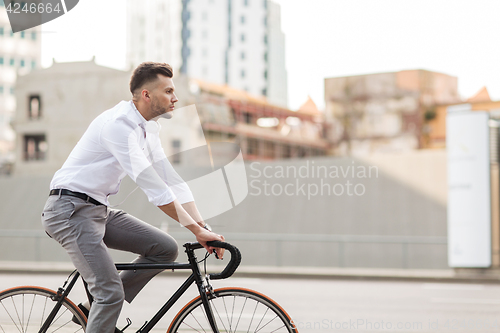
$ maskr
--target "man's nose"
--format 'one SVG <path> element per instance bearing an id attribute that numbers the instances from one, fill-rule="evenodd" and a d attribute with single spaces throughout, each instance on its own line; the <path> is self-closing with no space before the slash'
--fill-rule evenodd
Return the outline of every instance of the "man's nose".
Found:
<path id="1" fill-rule="evenodd" d="M 178 99 L 176 95 L 174 94 L 173 96 L 172 103 L 174 103 L 178 101 Z"/>

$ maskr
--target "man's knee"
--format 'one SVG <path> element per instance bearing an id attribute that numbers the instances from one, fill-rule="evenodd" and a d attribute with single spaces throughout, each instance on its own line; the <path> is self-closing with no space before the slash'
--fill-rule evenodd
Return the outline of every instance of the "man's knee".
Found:
<path id="1" fill-rule="evenodd" d="M 106 285 L 101 287 L 101 292 L 99 293 L 101 297 L 95 299 L 98 303 L 107 305 L 120 304 L 124 302 L 125 296 L 124 290 L 122 285 L 121 280 L 117 281 L 109 281 Z"/>
<path id="2" fill-rule="evenodd" d="M 158 242 L 154 245 L 149 254 L 148 257 L 155 257 L 159 261 L 166 262 L 170 262 L 175 261 L 178 255 L 178 246 L 176 241 L 170 235 L 165 235 L 156 241 Z"/>

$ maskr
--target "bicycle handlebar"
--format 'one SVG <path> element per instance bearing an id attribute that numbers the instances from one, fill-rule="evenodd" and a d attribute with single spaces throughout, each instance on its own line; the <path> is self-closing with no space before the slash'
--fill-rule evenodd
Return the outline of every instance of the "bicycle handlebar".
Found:
<path id="1" fill-rule="evenodd" d="M 241 262 L 241 254 L 238 248 L 228 243 L 220 241 L 215 240 L 213 241 L 208 241 L 207 244 L 212 247 L 223 248 L 227 250 L 231 253 L 231 257 L 229 262 L 222 272 L 218 273 L 213 273 L 209 274 L 210 279 L 214 280 L 218 279 L 222 279 L 229 278 L 234 273 Z M 193 249 L 199 249 L 204 247 L 201 244 L 197 243 L 191 243 Z"/>

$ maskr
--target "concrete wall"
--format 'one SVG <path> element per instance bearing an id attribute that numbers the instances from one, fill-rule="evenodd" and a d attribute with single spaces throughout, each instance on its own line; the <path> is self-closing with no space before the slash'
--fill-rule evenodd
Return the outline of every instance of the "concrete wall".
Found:
<path id="1" fill-rule="evenodd" d="M 244 265 L 313 266 L 318 267 L 447 268 L 446 227 L 446 156 L 444 151 L 410 153 L 403 155 L 372 156 L 368 158 L 323 158 L 266 162 L 255 162 L 246 165 L 250 193 L 241 204 L 229 211 L 208 221 L 216 230 L 241 249 Z M 67 256 L 57 243 L 42 234 L 40 215 L 49 190 L 50 176 L 17 176 L 0 180 L 0 261 L 11 260 L 36 261 L 66 261 Z M 181 243 L 194 240 L 189 233 L 148 202 L 144 194 L 138 189 L 119 207 L 152 224 L 170 232 Z M 120 202 L 136 187 L 127 177 L 118 195 L 111 202 Z M 127 260 L 133 256 L 114 253 L 118 260 Z"/>

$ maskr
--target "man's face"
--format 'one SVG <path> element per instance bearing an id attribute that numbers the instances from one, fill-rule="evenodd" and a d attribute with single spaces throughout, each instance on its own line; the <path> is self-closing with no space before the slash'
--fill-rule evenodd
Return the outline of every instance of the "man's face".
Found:
<path id="1" fill-rule="evenodd" d="M 151 102 L 151 117 L 154 118 L 162 115 L 168 112 L 173 112 L 175 103 L 178 101 L 174 91 L 175 89 L 172 79 L 162 75 L 158 75 L 158 80 L 153 83 L 153 87 L 150 92 Z"/>

